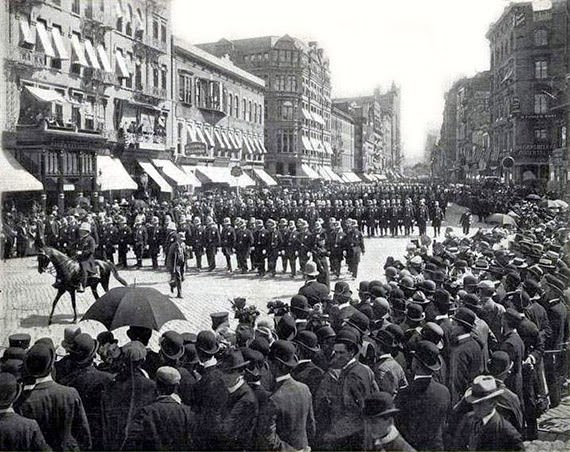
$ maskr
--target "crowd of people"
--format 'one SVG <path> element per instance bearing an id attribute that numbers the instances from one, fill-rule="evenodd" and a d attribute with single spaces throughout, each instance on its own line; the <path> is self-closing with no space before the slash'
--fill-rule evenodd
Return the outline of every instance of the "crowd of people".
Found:
<path id="1" fill-rule="evenodd" d="M 516 197 L 507 209 L 524 220 L 524 227 L 509 230 L 498 227 L 466 235 L 447 230 L 439 240 L 410 240 L 404 259 L 388 258 L 377 280 L 329 283 L 318 266 L 318 254 L 303 264 L 304 283 L 289 302 L 272 300 L 267 306 L 267 316 L 241 298 L 233 299 L 234 323 L 229 312 L 211 313 L 212 328 L 197 332 L 163 332 L 158 353 L 148 347 L 152 331 L 133 324 L 127 332 L 130 341 L 120 347 L 112 332 L 105 331 L 94 338 L 75 325 L 66 329 L 60 354 L 51 338 L 40 338 L 33 343 L 27 334 L 12 334 L 0 364 L 0 449 L 5 450 L 332 450 L 523 450 L 523 441 L 537 438 L 537 419 L 543 412 L 558 405 L 567 386 L 568 370 L 569 303 L 568 282 L 570 278 L 567 213 L 554 212 Z M 212 199 L 168 209 L 164 206 L 132 208 L 132 221 L 141 226 L 143 214 L 172 232 L 175 244 L 187 239 L 182 220 L 191 206 L 193 216 L 224 230 L 227 219 L 241 227 L 236 218 L 261 218 L 261 229 L 272 218 L 299 219 L 286 213 L 262 213 L 271 203 L 245 200 L 244 206 L 254 205 L 256 214 L 219 211 Z M 356 207 L 368 205 L 362 192 L 345 192 L 351 212 L 344 217 L 337 209 L 327 218 L 323 211 L 303 218 L 310 230 L 331 224 L 330 217 L 360 234 L 363 221 L 353 219 Z M 435 190 L 420 187 L 396 197 L 405 209 L 409 197 L 413 206 L 435 208 Z M 309 198 L 305 214 L 328 203 L 326 197 Z"/>

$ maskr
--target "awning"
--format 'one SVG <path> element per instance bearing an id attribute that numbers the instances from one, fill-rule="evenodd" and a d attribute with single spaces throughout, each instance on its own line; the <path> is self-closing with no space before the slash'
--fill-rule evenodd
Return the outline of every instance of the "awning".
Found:
<path id="1" fill-rule="evenodd" d="M 349 182 L 352 183 L 358 183 L 363 181 L 354 173 L 352 172 L 346 172 L 341 176 L 345 176 L 343 178 Z"/>
<path id="2" fill-rule="evenodd" d="M 255 154 L 259 154 L 260 152 L 254 141 L 255 141 L 252 137 L 244 135 L 244 139 L 247 143 L 252 152 L 249 153 Z"/>
<path id="3" fill-rule="evenodd" d="M 57 53 L 57 57 L 61 60 L 69 60 L 69 55 L 65 46 L 59 28 L 53 26 L 52 31 L 52 36 L 55 47 Z"/>
<path id="4" fill-rule="evenodd" d="M 231 150 L 235 149 L 235 146 L 233 146 L 229 139 L 228 134 L 226 130 L 220 130 L 220 134 L 224 143 L 227 148 L 227 149 Z"/>
<path id="5" fill-rule="evenodd" d="M 52 46 L 51 40 L 43 22 L 36 22 L 36 30 L 40 40 L 42 48 L 46 56 L 53 58 L 57 57 L 56 56 Z"/>
<path id="6" fill-rule="evenodd" d="M 67 102 L 65 98 L 60 94 L 56 91 L 37 87 L 32 87 L 26 86 L 26 88 L 38 101 L 50 103 L 53 102 L 62 104 Z"/>
<path id="7" fill-rule="evenodd" d="M 276 186 L 277 182 L 263 169 L 259 168 L 254 168 L 253 171 L 254 173 L 265 185 L 270 186 Z"/>
<path id="8" fill-rule="evenodd" d="M 366 182 L 375 182 L 375 180 L 372 175 L 366 174 L 367 173 L 363 173 L 359 176 Z"/>
<path id="9" fill-rule="evenodd" d="M 305 119 L 310 121 L 314 120 L 310 112 L 303 108 L 302 109 L 302 114 L 304 118 Z"/>
<path id="10" fill-rule="evenodd" d="M 236 178 L 231 175 L 229 167 L 218 167 L 196 166 L 195 173 L 200 180 L 204 183 L 227 184 L 233 187 L 237 185 L 241 187 L 255 186 L 255 182 L 244 172 L 239 178 Z"/>
<path id="11" fill-rule="evenodd" d="M 212 134 L 208 128 L 204 128 L 203 130 L 203 134 L 206 142 L 209 147 L 214 147 L 217 145 L 216 144 L 212 135 Z"/>
<path id="12" fill-rule="evenodd" d="M 186 127 L 187 133 L 187 143 L 195 143 L 199 142 L 198 137 L 196 131 L 192 125 L 187 123 Z"/>
<path id="13" fill-rule="evenodd" d="M 100 191 L 119 190 L 135 190 L 139 187 L 137 184 L 130 176 L 119 159 L 108 156 L 97 156 L 97 182 L 100 186 Z"/>
<path id="14" fill-rule="evenodd" d="M 301 136 L 302 140 L 303 148 L 307 151 L 312 151 L 313 149 L 311 142 L 311 140 L 306 136 Z"/>
<path id="15" fill-rule="evenodd" d="M 22 18 L 19 20 L 20 26 L 21 38 L 21 42 L 26 44 L 30 46 L 34 46 L 35 44 L 35 40 L 29 23 L 27 19 Z"/>
<path id="16" fill-rule="evenodd" d="M 202 184 L 199 180 L 194 173 L 195 167 L 194 167 L 187 165 L 181 165 L 181 168 L 192 181 L 191 185 L 196 188 L 196 187 L 200 187 L 203 185 Z"/>
<path id="17" fill-rule="evenodd" d="M 161 192 L 168 193 L 172 193 L 172 188 L 167 182 L 159 173 L 155 167 L 153 166 L 151 162 L 142 160 L 136 161 L 141 167 L 154 181 L 159 187 Z"/>
<path id="18" fill-rule="evenodd" d="M 261 138 L 252 138 L 253 141 L 260 154 L 266 154 L 267 152 L 261 140 Z"/>
<path id="19" fill-rule="evenodd" d="M 228 148 L 226 144 L 223 140 L 221 136 L 221 134 L 219 130 L 214 130 L 214 136 L 216 145 L 215 147 L 219 149 L 225 150 L 229 149 Z"/>
<path id="20" fill-rule="evenodd" d="M 201 128 L 198 126 L 196 126 L 195 129 L 198 142 L 202 143 L 208 147 L 208 143 Z"/>
<path id="21" fill-rule="evenodd" d="M 241 149 L 241 145 L 239 144 L 237 139 L 236 136 L 233 131 L 227 131 L 227 135 L 231 145 L 234 149 L 239 150 Z"/>
<path id="22" fill-rule="evenodd" d="M 386 175 L 382 174 L 375 174 L 375 177 L 377 181 L 383 181 L 387 180 L 387 179 Z"/>
<path id="23" fill-rule="evenodd" d="M 315 122 L 324 126 L 325 124 L 325 122 L 323 118 L 320 114 L 313 112 L 311 114 Z"/>
<path id="24" fill-rule="evenodd" d="M 86 59 L 85 54 L 85 50 L 82 45 L 77 34 L 72 34 L 71 38 L 72 46 L 72 53 L 73 57 L 72 64 L 78 64 L 84 67 L 88 67 L 89 66 Z"/>
<path id="25" fill-rule="evenodd" d="M 328 155 L 333 155 L 333 151 L 331 146 L 330 143 L 326 142 L 323 142 L 324 147 L 325 151 Z"/>
<path id="26" fill-rule="evenodd" d="M 243 140 L 243 146 L 248 154 L 252 154 L 256 153 L 255 146 L 254 148 L 249 138 L 245 135 L 244 134 L 242 138 Z"/>
<path id="27" fill-rule="evenodd" d="M 332 179 L 331 177 L 327 172 L 324 167 L 320 166 L 317 166 L 316 169 L 321 178 L 327 181 L 332 181 Z"/>
<path id="28" fill-rule="evenodd" d="M 313 138 L 311 138 L 311 143 L 314 150 L 318 152 L 323 152 L 324 148 L 324 147 L 321 141 L 317 139 Z"/>
<path id="29" fill-rule="evenodd" d="M 311 179 L 321 179 L 321 176 L 307 164 L 302 164 L 301 167 L 302 172 L 304 172 L 306 176 L 310 178 Z"/>
<path id="30" fill-rule="evenodd" d="M 113 71 L 111 66 L 110 61 L 105 48 L 103 45 L 99 44 L 97 47 L 97 52 L 99 56 L 99 58 L 102 64 L 103 69 L 105 72 L 112 73 Z"/>
<path id="31" fill-rule="evenodd" d="M 338 175 L 329 167 L 326 167 L 325 165 L 324 169 L 330 176 L 332 181 L 338 182 L 342 183 L 343 182 L 342 178 Z"/>
<path id="32" fill-rule="evenodd" d="M 0 193 L 7 192 L 36 191 L 40 191 L 44 188 L 42 183 L 23 168 L 13 155 L 8 151 L 0 148 Z"/>
<path id="33" fill-rule="evenodd" d="M 119 70 L 119 76 L 123 78 L 129 78 L 130 76 L 130 72 L 127 66 L 127 64 L 121 51 L 116 49 L 115 56 L 117 64 L 116 66 Z"/>
<path id="34" fill-rule="evenodd" d="M 188 176 L 185 172 L 177 167 L 172 161 L 164 159 L 153 159 L 152 162 L 156 167 L 161 169 L 166 176 L 171 179 L 175 182 L 177 186 L 187 186 L 192 185 L 193 179 Z"/>
<path id="35" fill-rule="evenodd" d="M 85 49 L 92 68 L 97 69 L 101 69 L 101 66 L 99 64 L 96 51 L 95 50 L 92 43 L 89 39 L 85 39 Z"/>

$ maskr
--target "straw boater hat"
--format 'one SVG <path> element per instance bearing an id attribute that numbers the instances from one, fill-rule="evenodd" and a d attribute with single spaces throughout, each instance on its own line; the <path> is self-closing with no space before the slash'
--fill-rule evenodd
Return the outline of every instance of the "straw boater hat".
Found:
<path id="1" fill-rule="evenodd" d="M 486 375 L 482 375 L 475 378 L 471 387 L 466 392 L 464 397 L 467 402 L 473 404 L 495 398 L 502 394 L 505 390 L 497 388 L 497 382 L 493 376 Z"/>

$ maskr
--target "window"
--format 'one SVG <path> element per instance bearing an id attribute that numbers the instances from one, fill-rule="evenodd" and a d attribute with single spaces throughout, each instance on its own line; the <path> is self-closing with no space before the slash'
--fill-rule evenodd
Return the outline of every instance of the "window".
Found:
<path id="1" fill-rule="evenodd" d="M 548 45 L 548 34 L 547 30 L 543 29 L 540 29 L 535 31 L 534 36 L 534 42 L 536 47 L 544 46 Z"/>
<path id="2" fill-rule="evenodd" d="M 127 67 L 128 67 L 130 71 L 129 76 L 126 80 L 125 78 L 125 83 L 126 87 L 131 88 L 132 88 L 133 84 L 133 76 L 132 72 L 133 62 L 133 56 L 132 52 L 127 52 Z M 140 70 L 140 65 L 139 67 L 139 72 Z M 139 76 L 141 76 L 140 73 Z"/>
<path id="3" fill-rule="evenodd" d="M 161 87 L 163 90 L 167 90 L 167 83 L 168 73 L 168 69 L 166 65 L 162 65 L 161 70 Z"/>
<path id="4" fill-rule="evenodd" d="M 543 60 L 538 60 L 536 61 L 535 62 L 535 78 L 538 79 L 546 79 L 548 76 L 548 66 L 547 61 Z"/>
<path id="5" fill-rule="evenodd" d="M 238 95 L 235 95 L 234 100 L 234 104 L 235 112 L 234 116 L 237 118 L 239 118 L 239 100 Z"/>
<path id="6" fill-rule="evenodd" d="M 294 151 L 294 132 L 291 130 L 279 130 L 277 133 L 277 153 L 290 153 Z"/>
<path id="7" fill-rule="evenodd" d="M 160 81 L 159 73 L 159 69 L 157 65 L 155 63 L 152 67 L 152 79 L 153 81 L 152 86 L 155 87 L 159 87 Z"/>
<path id="8" fill-rule="evenodd" d="M 560 128 L 559 141 L 559 147 L 566 147 L 567 145 L 567 126 L 563 126 Z"/>
<path id="9" fill-rule="evenodd" d="M 159 24 L 157 20 L 155 20 L 157 19 L 153 20 L 153 30 L 152 35 L 154 39 L 158 40 L 159 38 Z"/>
<path id="10" fill-rule="evenodd" d="M 288 169 L 289 175 L 295 176 L 296 174 L 296 164 L 294 163 L 289 163 L 288 165 Z"/>
<path id="11" fill-rule="evenodd" d="M 79 15 L 81 12 L 81 0 L 73 0 L 72 3 L 72 8 L 71 6 L 72 13 L 77 14 Z"/>
<path id="12" fill-rule="evenodd" d="M 294 108 L 293 103 L 289 101 L 286 101 L 282 103 L 281 108 L 281 119 L 284 120 L 293 120 L 294 118 Z"/>
<path id="13" fill-rule="evenodd" d="M 142 72 L 142 63 L 141 59 L 137 56 L 135 63 L 135 89 L 140 90 L 142 91 L 143 87 Z"/>
<path id="14" fill-rule="evenodd" d="M 258 121 L 258 104 L 256 103 L 253 104 L 254 110 L 253 120 L 256 124 Z"/>
<path id="15" fill-rule="evenodd" d="M 249 122 L 252 122 L 252 103 L 250 100 L 248 103 L 248 118 Z"/>
<path id="16" fill-rule="evenodd" d="M 247 119 L 247 102 L 245 98 L 242 101 L 242 119 L 245 120 Z"/>
<path id="17" fill-rule="evenodd" d="M 279 174 L 283 174 L 284 169 L 284 165 L 283 162 L 277 162 L 276 165 L 276 173 Z"/>
<path id="18" fill-rule="evenodd" d="M 543 114 L 547 113 L 548 105 L 547 97 L 546 94 L 535 94 L 534 99 L 534 113 L 537 114 Z"/>
<path id="19" fill-rule="evenodd" d="M 161 41 L 164 43 L 168 42 L 167 41 L 167 29 L 165 24 L 161 24 Z"/>
<path id="20" fill-rule="evenodd" d="M 191 105 L 192 103 L 192 83 L 193 81 L 191 75 L 182 73 L 179 76 L 179 88 L 178 86 L 179 94 L 179 101 Z"/>
<path id="21" fill-rule="evenodd" d="M 84 15 L 88 18 L 92 18 L 93 16 L 93 1 L 95 0 L 86 0 L 85 10 L 84 11 Z"/>
<path id="22" fill-rule="evenodd" d="M 133 32 L 132 28 L 132 24 L 133 12 L 131 5 L 129 5 L 131 4 L 127 5 L 128 12 L 128 16 L 127 16 L 129 20 L 126 24 L 125 30 L 125 34 L 131 36 Z"/>
<path id="23" fill-rule="evenodd" d="M 233 95 L 230 93 L 228 96 L 228 113 L 231 117 L 233 114 Z"/>
<path id="24" fill-rule="evenodd" d="M 535 129 L 535 139 L 538 141 L 546 141 L 548 138 L 547 133 L 547 129 L 543 128 L 538 128 L 540 129 Z"/>
<path id="25" fill-rule="evenodd" d="M 72 123 L 76 125 L 78 129 L 82 129 L 82 115 L 81 113 L 83 105 L 83 95 L 80 93 L 73 93 L 72 96 L 73 103 L 72 106 L 72 113 L 71 117 Z"/>
<path id="26" fill-rule="evenodd" d="M 59 58 L 51 58 L 50 64 L 53 69 L 61 70 L 62 68 L 62 60 Z M 60 32 L 59 33 L 60 38 L 62 35 L 61 31 L 61 27 L 58 25 L 53 24 L 51 29 L 56 29 Z"/>

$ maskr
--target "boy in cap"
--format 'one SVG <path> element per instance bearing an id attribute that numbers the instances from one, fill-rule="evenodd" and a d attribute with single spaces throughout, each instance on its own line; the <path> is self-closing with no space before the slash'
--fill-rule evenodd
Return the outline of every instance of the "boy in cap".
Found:
<path id="1" fill-rule="evenodd" d="M 173 451 L 188 450 L 192 448 L 193 443 L 191 435 L 194 425 L 192 421 L 193 415 L 189 407 L 183 404 L 177 393 L 177 389 L 180 383 L 180 373 L 174 367 L 162 366 L 156 372 L 156 383 L 157 397 L 154 402 L 140 408 L 134 416 L 125 445 L 124 450 L 169 450 Z"/>

